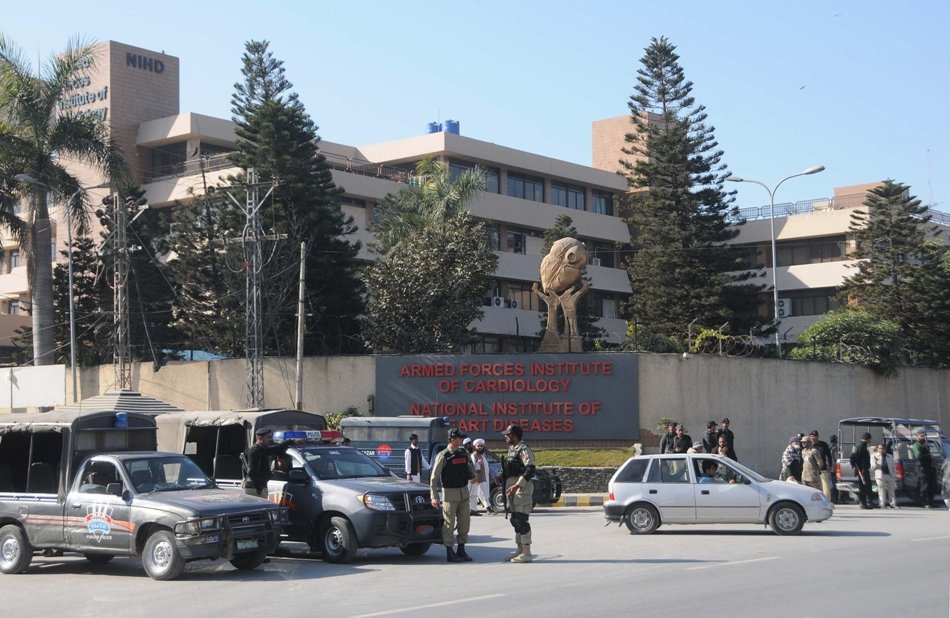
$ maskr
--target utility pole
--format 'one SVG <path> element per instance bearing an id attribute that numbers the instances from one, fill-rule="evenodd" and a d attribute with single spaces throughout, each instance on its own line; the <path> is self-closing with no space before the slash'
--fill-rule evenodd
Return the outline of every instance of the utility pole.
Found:
<path id="1" fill-rule="evenodd" d="M 113 304 L 114 314 L 113 339 L 114 378 L 116 389 L 131 389 L 131 356 L 129 336 L 129 308 L 127 287 L 129 267 L 126 227 L 126 208 L 117 191 L 113 194 L 114 254 Z"/>
<path id="2" fill-rule="evenodd" d="M 247 376 L 246 403 L 249 408 L 263 408 L 264 402 L 261 304 L 262 306 L 261 283 L 262 255 L 260 242 L 263 235 L 260 227 L 257 176 L 255 168 L 249 168 L 247 172 L 246 223 L 243 236 L 243 249 L 246 267 L 246 350 Z"/>
<path id="3" fill-rule="evenodd" d="M 305 283 L 306 265 L 305 261 L 306 255 L 306 243 L 301 241 L 300 249 L 299 287 L 298 298 L 297 333 L 296 381 L 295 400 L 295 408 L 300 411 L 303 407 L 303 358 L 304 352 L 303 348 L 305 323 L 305 294 L 306 288 Z"/>

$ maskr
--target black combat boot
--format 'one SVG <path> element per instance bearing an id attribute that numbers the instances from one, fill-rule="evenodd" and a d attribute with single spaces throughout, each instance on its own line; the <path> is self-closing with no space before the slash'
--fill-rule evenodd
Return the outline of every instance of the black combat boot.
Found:
<path id="1" fill-rule="evenodd" d="M 453 548 L 450 546 L 446 547 L 447 557 L 447 562 L 464 562 L 464 558 L 457 555 Z"/>
<path id="2" fill-rule="evenodd" d="M 456 553 L 457 557 L 461 559 L 466 562 L 472 562 L 473 558 L 468 555 L 465 550 L 465 544 L 459 544 L 458 549 Z"/>

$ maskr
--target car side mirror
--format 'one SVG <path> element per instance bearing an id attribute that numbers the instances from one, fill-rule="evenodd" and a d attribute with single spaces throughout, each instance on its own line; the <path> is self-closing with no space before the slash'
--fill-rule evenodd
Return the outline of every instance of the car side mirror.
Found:
<path id="1" fill-rule="evenodd" d="M 298 469 L 291 469 L 288 473 L 288 482 L 295 484 L 301 484 L 305 485 L 309 483 L 309 478 L 307 474 L 304 470 Z"/>
<path id="2" fill-rule="evenodd" d="M 114 482 L 112 483 L 108 483 L 106 487 L 106 493 L 110 495 L 121 497 L 123 492 L 122 491 L 122 483 L 118 482 Z"/>

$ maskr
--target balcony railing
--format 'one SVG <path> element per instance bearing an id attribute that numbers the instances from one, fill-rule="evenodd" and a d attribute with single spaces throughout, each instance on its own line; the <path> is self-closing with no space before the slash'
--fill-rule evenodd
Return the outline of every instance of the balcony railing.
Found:
<path id="1" fill-rule="evenodd" d="M 860 208 L 864 206 L 865 193 L 859 193 L 827 198 L 822 198 L 775 204 L 775 217 L 777 218 L 823 211 Z M 770 219 L 770 205 L 764 205 L 759 207 L 742 208 L 738 210 L 742 217 L 748 220 Z M 950 225 L 950 214 L 930 208 L 927 212 L 930 216 L 933 223 L 943 225 Z"/>
<path id="2" fill-rule="evenodd" d="M 152 182 L 179 177 L 196 175 L 202 172 L 209 172 L 233 167 L 234 163 L 230 159 L 227 152 L 213 155 L 169 165 L 158 167 L 148 171 L 144 176 L 144 182 Z M 409 183 L 410 172 L 400 168 L 358 160 L 354 160 L 343 156 L 330 153 L 322 153 L 332 169 L 363 175 L 386 179 L 401 183 Z"/>

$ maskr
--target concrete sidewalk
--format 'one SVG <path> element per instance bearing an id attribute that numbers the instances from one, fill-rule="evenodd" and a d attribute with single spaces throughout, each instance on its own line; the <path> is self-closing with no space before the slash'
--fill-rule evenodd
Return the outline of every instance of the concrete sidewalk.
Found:
<path id="1" fill-rule="evenodd" d="M 607 493 L 602 494 L 590 493 L 588 494 L 562 494 L 557 502 L 539 506 L 546 507 L 601 507 L 607 499 Z"/>

